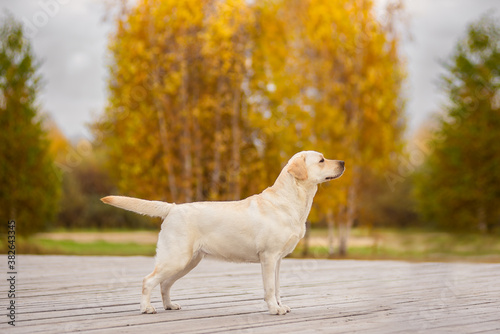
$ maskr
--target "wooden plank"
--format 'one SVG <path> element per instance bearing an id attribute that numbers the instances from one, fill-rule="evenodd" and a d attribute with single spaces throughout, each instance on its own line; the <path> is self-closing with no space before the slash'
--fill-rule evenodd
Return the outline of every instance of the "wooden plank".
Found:
<path id="1" fill-rule="evenodd" d="M 375 333 L 441 332 L 496 332 L 500 326 L 500 286 L 496 283 L 500 273 L 500 264 L 432 263 L 412 263 L 392 261 L 343 261 L 287 259 L 283 261 L 281 275 L 283 301 L 292 308 L 292 313 L 282 316 L 269 315 L 263 299 L 260 264 L 237 264 L 206 260 L 173 287 L 172 298 L 184 307 L 178 311 L 163 311 L 158 287 L 153 294 L 152 303 L 160 313 L 153 315 L 143 315 L 138 312 L 142 278 L 153 269 L 153 259 L 146 257 L 82 257 L 60 256 L 19 256 L 16 301 L 16 333 L 65 333 L 70 332 L 99 333 L 135 333 L 142 331 L 196 333 L 265 333 L 290 332 L 349 333 L 360 331 Z M 0 326 L 0 332 L 11 331 L 5 320 Z M 4 305 L 9 301 L 5 293 L 1 293 L 0 300 Z M 3 291 L 7 281 L 1 285 Z"/>

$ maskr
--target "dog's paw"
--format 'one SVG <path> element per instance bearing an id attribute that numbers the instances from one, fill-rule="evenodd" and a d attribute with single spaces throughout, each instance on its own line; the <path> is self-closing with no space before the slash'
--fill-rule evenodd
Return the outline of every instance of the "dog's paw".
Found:
<path id="1" fill-rule="evenodd" d="M 179 304 L 175 303 L 171 303 L 167 305 L 164 305 L 165 310 L 180 310 L 181 308 L 181 306 Z"/>
<path id="2" fill-rule="evenodd" d="M 287 313 L 287 310 L 284 308 L 278 305 L 270 307 L 269 306 L 269 310 L 270 314 L 277 315 L 283 315 Z"/>
<path id="3" fill-rule="evenodd" d="M 157 313 L 155 309 L 152 305 L 149 305 L 145 307 L 141 307 L 141 313 L 146 314 L 155 314 Z"/>
<path id="4" fill-rule="evenodd" d="M 286 311 L 286 313 L 287 313 L 291 312 L 291 308 L 290 307 L 286 305 L 280 304 L 280 307 Z"/>
<path id="5" fill-rule="evenodd" d="M 278 299 L 278 303 L 279 307 L 283 308 L 284 310 L 285 308 L 286 313 L 287 313 L 291 312 L 291 308 L 286 305 L 282 304 L 281 300 Z"/>

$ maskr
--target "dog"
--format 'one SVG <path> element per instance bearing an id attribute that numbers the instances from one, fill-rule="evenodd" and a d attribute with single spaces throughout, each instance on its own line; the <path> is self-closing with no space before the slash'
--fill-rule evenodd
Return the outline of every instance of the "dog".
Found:
<path id="1" fill-rule="evenodd" d="M 282 258 L 291 253 L 305 233 L 305 224 L 318 188 L 318 184 L 338 178 L 344 173 L 345 167 L 344 161 L 336 160 L 328 160 L 320 153 L 312 151 L 303 151 L 294 155 L 283 169 L 274 184 L 260 193 L 239 201 L 199 202 L 180 204 L 144 200 L 120 196 L 108 196 L 101 199 L 104 203 L 141 214 L 163 218 L 158 240 L 154 271 L 144 278 L 140 308 L 141 312 L 151 314 L 157 312 L 150 302 L 151 290 L 160 283 L 163 305 L 166 310 L 179 310 L 181 306 L 171 301 L 170 290 L 173 284 L 199 264 L 203 257 L 208 256 L 234 262 L 261 263 L 265 298 L 270 314 L 282 315 L 290 312 L 290 308 L 281 302 L 279 290 L 279 271 Z"/>

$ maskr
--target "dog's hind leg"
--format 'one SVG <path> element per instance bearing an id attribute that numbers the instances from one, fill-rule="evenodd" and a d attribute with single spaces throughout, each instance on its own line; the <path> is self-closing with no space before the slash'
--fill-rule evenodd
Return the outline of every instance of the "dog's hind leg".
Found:
<path id="1" fill-rule="evenodd" d="M 160 283 L 161 288 L 161 292 L 163 303 L 165 310 L 177 310 L 182 308 L 179 304 L 171 302 L 170 294 L 170 290 L 172 286 L 176 281 L 184 276 L 197 266 L 203 257 L 204 256 L 201 253 L 195 254 L 191 260 L 184 269 L 172 276 L 166 279 Z"/>
<path id="2" fill-rule="evenodd" d="M 143 283 L 141 302 L 141 312 L 151 314 L 156 312 L 155 308 L 150 304 L 151 291 L 159 284 L 164 281 L 176 276 L 184 270 L 190 262 L 192 257 L 191 254 L 185 253 L 169 257 L 171 260 L 167 262 L 157 262 L 157 263 L 153 272 L 144 278 Z"/>

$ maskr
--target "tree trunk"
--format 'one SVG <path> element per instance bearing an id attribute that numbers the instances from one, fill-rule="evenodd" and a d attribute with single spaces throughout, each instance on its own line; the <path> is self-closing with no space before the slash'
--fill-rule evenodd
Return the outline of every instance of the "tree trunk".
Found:
<path id="1" fill-rule="evenodd" d="M 329 208 L 326 216 L 328 228 L 328 245 L 329 249 L 328 254 L 329 252 L 329 257 L 333 257 L 335 253 L 334 244 L 334 239 L 335 235 L 334 230 L 334 223 L 335 223 L 334 219 L 333 210 Z"/>
<path id="2" fill-rule="evenodd" d="M 168 181 L 170 194 L 172 198 L 172 202 L 175 202 L 178 196 L 176 181 L 173 165 L 171 159 L 170 148 L 167 129 L 165 120 L 164 111 L 157 101 L 157 97 L 154 97 L 155 101 L 155 106 L 157 110 L 157 115 L 159 124 L 159 128 L 160 142 L 163 150 L 163 154 L 162 160 L 164 167 L 167 172 L 168 176 Z M 168 101 L 164 101 L 164 105 L 168 105 Z M 165 197 L 164 200 L 168 200 Z"/>
<path id="3" fill-rule="evenodd" d="M 192 182 L 193 178 L 191 152 L 191 115 L 188 103 L 188 92 L 189 74 L 187 66 L 188 56 L 184 51 L 184 59 L 181 59 L 181 63 L 182 83 L 180 95 L 181 103 L 181 111 L 183 127 L 183 133 L 181 143 L 181 149 L 183 160 L 183 198 L 184 202 L 192 202 Z"/>
<path id="4" fill-rule="evenodd" d="M 153 104 L 155 109 L 156 109 L 159 127 L 159 138 L 163 153 L 161 160 L 168 177 L 169 190 L 173 203 L 177 198 L 178 194 L 174 168 L 171 157 L 173 156 L 169 142 L 166 119 L 165 114 L 165 110 L 170 110 L 171 106 L 171 101 L 161 90 L 163 86 L 163 81 L 160 72 L 159 64 L 157 62 L 152 71 L 150 78 L 150 89 L 152 93 Z M 149 34 L 151 37 L 150 45 L 152 46 L 156 44 L 153 37 L 155 36 L 155 30 L 152 18 L 150 14 L 149 19 Z M 167 200 L 166 194 L 164 194 L 162 199 Z"/>
<path id="5" fill-rule="evenodd" d="M 347 207 L 343 205 L 340 205 L 339 210 L 337 227 L 338 225 L 338 236 L 339 240 L 338 245 L 338 255 L 341 256 L 346 256 L 347 254 L 347 242 L 349 235 L 349 231 L 347 228 L 346 215 L 346 211 Z"/>
<path id="6" fill-rule="evenodd" d="M 310 222 L 307 220 L 305 224 L 306 226 L 306 231 L 305 231 L 303 247 L 302 256 L 306 256 L 309 254 L 310 236 Z"/>
<path id="7" fill-rule="evenodd" d="M 222 126 L 222 111 L 224 107 L 224 97 L 222 88 L 223 84 L 222 82 L 223 78 L 219 78 L 217 86 L 217 97 L 221 99 L 219 106 L 215 111 L 215 118 L 214 147 L 213 159 L 214 165 L 212 176 L 210 190 L 210 195 L 209 195 L 212 200 L 218 199 L 219 194 L 219 186 L 221 170 L 221 155 L 222 133 L 221 134 Z"/>
<path id="8" fill-rule="evenodd" d="M 194 149 L 193 162 L 196 186 L 195 187 L 195 197 L 196 201 L 200 201 L 204 199 L 203 196 L 203 177 L 202 158 L 203 142 L 202 131 L 200 125 L 200 118 L 201 116 L 198 109 L 194 109 L 193 114 L 193 127 Z M 197 80 L 194 87 L 193 92 L 194 106 L 198 106 L 199 96 L 199 89 L 198 80 Z"/>
<path id="9" fill-rule="evenodd" d="M 347 243 L 349 236 L 349 232 L 350 232 L 346 222 L 343 222 L 338 224 L 339 228 L 339 247 L 338 252 L 339 256 L 344 257 L 347 255 Z"/>
<path id="10" fill-rule="evenodd" d="M 240 113 L 241 91 L 238 87 L 234 93 L 233 102 L 233 109 L 231 125 L 232 129 L 232 152 L 231 175 L 231 179 L 230 192 L 233 200 L 239 200 L 241 196 L 240 179 L 240 154 L 241 132 L 239 121 L 240 119 Z"/>
<path id="11" fill-rule="evenodd" d="M 343 256 L 347 255 L 348 244 L 348 240 L 350 235 L 350 230 L 353 225 L 354 221 L 356 217 L 357 207 L 357 188 L 359 181 L 359 177 L 357 172 L 358 168 L 354 166 L 353 171 L 353 179 L 352 184 L 348 187 L 347 209 L 346 214 L 345 221 L 339 224 L 339 255 Z"/>

